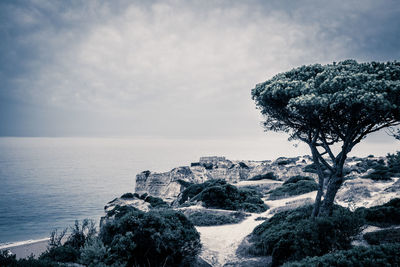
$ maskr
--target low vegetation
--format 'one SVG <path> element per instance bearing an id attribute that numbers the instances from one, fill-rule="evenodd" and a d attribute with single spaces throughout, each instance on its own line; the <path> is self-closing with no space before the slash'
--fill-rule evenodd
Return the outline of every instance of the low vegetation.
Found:
<path id="1" fill-rule="evenodd" d="M 388 266 L 399 266 L 400 262 L 400 243 L 396 243 L 394 244 L 386 244 L 377 246 L 365 247 L 357 247 L 347 250 L 342 250 L 316 257 L 309 257 L 300 261 L 287 263 L 282 266 L 285 267 L 345 267 L 356 267 L 360 266 L 365 267 Z"/>
<path id="2" fill-rule="evenodd" d="M 273 172 L 268 172 L 268 173 L 256 175 L 248 179 L 248 180 L 253 181 L 269 179 L 272 180 L 279 180 L 278 177 L 277 178 Z"/>
<path id="3" fill-rule="evenodd" d="M 246 218 L 246 214 L 242 212 L 220 213 L 215 213 L 211 212 L 204 210 L 206 211 L 197 211 L 188 215 L 188 219 L 195 225 L 198 226 L 213 226 L 218 225 L 233 224 L 238 223 L 242 221 Z"/>
<path id="4" fill-rule="evenodd" d="M 92 246 L 100 248 L 105 247 L 107 252 L 106 255 L 102 254 L 89 257 L 90 253 L 86 253 L 84 264 L 93 264 L 103 259 L 104 264 L 119 264 L 123 266 L 177 266 L 190 263 L 200 251 L 201 247 L 199 234 L 194 227 L 192 223 L 182 213 L 171 210 L 155 210 L 145 213 L 140 211 L 136 211 L 128 213 L 119 219 L 111 221 L 103 226 L 100 232 L 99 239 L 90 246 L 86 246 L 86 251 L 90 251 Z"/>
<path id="5" fill-rule="evenodd" d="M 348 210 L 339 206 L 335 206 L 332 217 L 314 218 L 310 218 L 312 210 L 312 206 L 304 206 L 291 211 L 285 211 L 277 214 L 254 229 L 250 239 L 252 244 L 247 251 L 251 254 L 261 256 L 272 256 L 272 266 L 278 266 L 288 261 L 300 260 L 308 256 L 319 256 L 327 253 L 333 250 L 347 249 L 351 248 L 351 237 L 358 233 L 360 227 L 363 223 L 362 219 L 356 216 Z"/>
<path id="6" fill-rule="evenodd" d="M 197 201 L 202 201 L 203 205 L 208 208 L 212 208 L 241 211 L 240 210 L 251 212 L 263 212 L 267 210 L 268 206 L 264 204 L 259 193 L 255 191 L 246 189 L 239 189 L 223 180 L 219 179 L 217 180 L 211 180 L 201 184 L 195 184 L 190 186 L 182 192 L 182 197 L 179 203 L 183 204 L 186 200 Z"/>
<path id="7" fill-rule="evenodd" d="M 378 245 L 386 243 L 400 243 L 400 228 L 397 228 L 393 229 L 386 229 L 378 231 L 372 232 L 367 233 L 363 235 L 363 238 L 371 245 Z"/>
<path id="8" fill-rule="evenodd" d="M 386 227 L 392 225 L 396 225 L 400 224 L 400 198 L 395 198 L 397 199 L 393 199 L 387 203 L 382 205 L 376 206 L 369 208 L 359 208 L 355 211 L 360 217 L 364 217 L 368 224 L 382 227 Z"/>
<path id="9" fill-rule="evenodd" d="M 309 177 L 299 176 L 295 176 L 293 177 L 292 177 L 288 180 L 281 186 L 275 189 L 270 191 L 269 199 L 277 199 L 303 194 L 317 190 L 318 190 L 318 185 L 313 179 Z"/>
<path id="10" fill-rule="evenodd" d="M 370 160 L 368 159 L 362 162 L 357 164 L 357 166 L 362 168 L 364 172 L 372 169 L 370 173 L 363 177 L 377 181 L 381 181 L 389 180 L 393 177 L 400 177 L 400 151 L 395 154 L 388 154 L 386 157 L 386 163 L 384 159 L 376 160 Z"/>
<path id="11" fill-rule="evenodd" d="M 163 199 L 149 195 L 146 193 L 140 195 L 136 193 L 126 193 L 121 196 L 122 199 L 135 199 L 133 198 L 141 199 L 150 204 L 152 208 L 168 208 L 171 206 L 163 200 Z"/>

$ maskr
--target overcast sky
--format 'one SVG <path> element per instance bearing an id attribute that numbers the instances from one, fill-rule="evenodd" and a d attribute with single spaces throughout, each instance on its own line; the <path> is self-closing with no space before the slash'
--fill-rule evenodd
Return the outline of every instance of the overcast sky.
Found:
<path id="1" fill-rule="evenodd" d="M 261 119 L 250 96 L 251 88 L 276 74 L 304 64 L 320 63 L 324 64 L 351 58 L 360 62 L 398 60 L 400 55 L 400 3 L 395 1 L 205 1 L 31 1 L 0 1 L 0 136 L 148 136 L 182 138 L 255 138 L 263 134 L 260 124 Z M 375 137 L 370 142 L 380 141 Z"/>

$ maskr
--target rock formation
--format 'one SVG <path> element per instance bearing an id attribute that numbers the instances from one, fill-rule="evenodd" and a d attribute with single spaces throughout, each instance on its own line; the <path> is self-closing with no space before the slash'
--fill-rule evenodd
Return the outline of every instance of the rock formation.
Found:
<path id="1" fill-rule="evenodd" d="M 229 160 L 224 157 L 201 157 L 199 162 L 195 162 L 188 166 L 175 168 L 168 172 L 162 173 L 153 173 L 149 171 L 143 171 L 136 176 L 136 185 L 135 192 L 139 194 L 147 193 L 150 195 L 162 198 L 167 201 L 172 202 L 184 188 L 181 181 L 192 183 L 201 183 L 210 179 L 223 179 L 230 183 L 234 184 L 244 180 L 248 180 L 258 175 L 263 175 L 272 172 L 278 179 L 283 181 L 292 176 L 297 175 L 302 175 L 315 176 L 314 174 L 306 173 L 303 170 L 306 165 L 311 163 L 311 159 L 308 155 L 303 157 L 289 158 L 280 158 L 274 161 L 233 161 Z"/>

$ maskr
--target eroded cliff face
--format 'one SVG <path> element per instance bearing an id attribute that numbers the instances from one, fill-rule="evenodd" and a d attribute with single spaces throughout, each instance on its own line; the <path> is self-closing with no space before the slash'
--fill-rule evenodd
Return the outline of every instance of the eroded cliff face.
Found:
<path id="1" fill-rule="evenodd" d="M 223 157 L 204 157 L 200 158 L 199 162 L 191 163 L 191 166 L 187 166 L 175 168 L 168 172 L 162 173 L 153 173 L 149 171 L 140 172 L 136 177 L 136 185 L 135 192 L 139 194 L 147 193 L 150 195 L 158 197 L 170 202 L 174 201 L 184 188 L 182 181 L 193 183 L 201 183 L 211 179 L 223 179 L 230 183 L 235 184 L 241 181 L 248 180 L 258 175 L 262 175 L 273 172 L 276 177 L 283 181 L 294 175 L 299 175 L 316 176 L 313 174 L 304 172 L 304 167 L 311 162 L 311 158 L 307 156 L 292 158 L 280 158 L 274 161 L 235 161 L 229 160 Z"/>

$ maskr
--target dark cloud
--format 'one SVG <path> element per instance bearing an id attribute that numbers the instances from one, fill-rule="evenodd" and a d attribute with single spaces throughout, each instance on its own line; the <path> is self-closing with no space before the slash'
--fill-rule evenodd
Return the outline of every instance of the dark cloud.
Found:
<path id="1" fill-rule="evenodd" d="M 256 136 L 263 134 L 259 122 L 260 118 L 250 98 L 250 89 L 257 83 L 265 80 L 275 74 L 303 64 L 324 63 L 350 58 L 361 61 L 382 60 L 395 60 L 399 58 L 399 4 L 394 1 L 330 1 L 170 1 L 1 1 L 0 6 L 0 98 L 0 135 L 33 136 L 66 135 L 152 135 L 193 137 L 198 136 Z"/>

